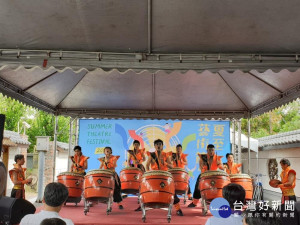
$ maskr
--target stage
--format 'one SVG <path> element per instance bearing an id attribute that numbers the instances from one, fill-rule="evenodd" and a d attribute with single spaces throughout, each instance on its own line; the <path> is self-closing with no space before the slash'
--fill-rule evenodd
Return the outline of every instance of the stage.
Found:
<path id="1" fill-rule="evenodd" d="M 137 197 L 129 197 L 123 200 L 124 210 L 119 210 L 117 204 L 114 204 L 112 211 L 109 215 L 106 215 L 106 204 L 96 204 L 91 207 L 89 212 L 85 216 L 83 210 L 83 204 L 82 200 L 76 207 L 74 203 L 68 203 L 64 206 L 59 214 L 63 217 L 72 219 L 75 225 L 96 225 L 107 224 L 118 225 L 116 224 L 128 225 L 143 224 L 141 211 L 137 212 L 133 210 L 138 207 L 137 201 Z M 206 221 L 211 215 L 210 213 L 206 216 L 202 216 L 202 212 L 200 208 L 200 203 L 198 204 L 199 206 L 195 208 L 188 208 L 187 205 L 192 201 L 187 201 L 185 206 L 183 203 L 183 199 L 180 200 L 181 208 L 184 214 L 185 215 L 181 217 L 177 215 L 173 206 L 172 217 L 170 224 L 199 225 L 204 225 Z M 145 224 L 168 224 L 167 219 L 167 211 L 160 209 L 151 209 L 146 211 L 146 220 Z"/>

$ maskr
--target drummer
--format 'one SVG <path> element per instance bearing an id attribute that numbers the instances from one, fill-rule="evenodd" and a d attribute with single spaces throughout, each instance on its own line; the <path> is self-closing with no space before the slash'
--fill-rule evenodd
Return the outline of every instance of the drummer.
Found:
<path id="1" fill-rule="evenodd" d="M 223 164 L 220 157 L 215 154 L 215 147 L 213 144 L 209 144 L 208 146 L 207 144 L 207 158 L 203 157 L 200 155 L 199 165 L 201 173 L 207 171 L 224 170 Z M 188 205 L 188 207 L 196 207 L 201 197 L 200 188 L 199 190 L 199 185 L 201 174 L 199 174 L 199 175 L 196 182 L 194 191 L 193 196 L 193 202 Z"/>
<path id="2" fill-rule="evenodd" d="M 26 168 L 22 168 L 25 162 L 25 159 L 23 154 L 17 154 L 14 159 L 16 163 L 16 164 L 12 165 L 14 166 L 13 169 L 10 170 L 9 173 L 10 178 L 14 185 L 11 192 L 11 197 L 14 198 L 21 199 L 25 199 L 25 191 L 24 184 L 29 184 L 32 182 L 32 178 L 25 179 L 25 174 Z"/>
<path id="3" fill-rule="evenodd" d="M 140 142 L 138 140 L 134 140 L 133 145 L 134 149 L 132 150 L 128 150 L 129 155 L 128 158 L 128 166 L 131 167 L 136 167 L 142 170 L 142 172 L 145 172 L 145 169 L 142 163 L 145 161 L 145 148 L 141 149 L 140 148 Z"/>
<path id="4" fill-rule="evenodd" d="M 89 160 L 89 157 L 87 157 L 82 154 L 81 147 L 79 146 L 75 146 L 74 149 L 75 155 L 70 157 L 73 163 L 70 170 L 72 172 L 81 174 L 85 175 L 86 174 L 85 171 L 86 170 L 88 166 L 87 161 L 88 158 Z"/>
<path id="5" fill-rule="evenodd" d="M 149 156 L 147 161 L 146 166 L 147 171 L 149 171 L 150 169 L 150 164 L 151 166 L 151 170 L 160 170 L 166 171 L 173 168 L 173 166 L 169 155 L 164 152 L 163 151 L 163 141 L 160 139 L 158 139 L 154 141 L 155 152 L 151 152 Z M 183 213 L 181 209 L 179 204 L 180 200 L 177 196 L 178 195 L 174 194 L 174 205 L 176 210 L 176 214 L 180 216 L 183 216 Z"/>
<path id="6" fill-rule="evenodd" d="M 173 168 L 180 168 L 184 169 L 187 164 L 187 158 L 188 154 L 186 154 L 182 153 L 182 145 L 180 144 L 179 143 L 176 147 L 176 153 L 172 153 L 172 155 L 171 159 L 173 163 Z M 188 186 L 188 197 L 191 201 L 192 199 L 192 194 L 191 196 L 190 186 Z"/>
<path id="7" fill-rule="evenodd" d="M 181 168 L 184 169 L 187 164 L 187 158 L 186 160 L 187 154 L 182 153 L 182 145 L 180 144 L 179 143 L 176 147 L 176 153 L 172 153 L 172 158 L 171 158 L 173 163 L 173 167 Z"/>
<path id="8" fill-rule="evenodd" d="M 234 163 L 234 157 L 232 153 L 227 153 L 226 155 L 227 162 L 228 163 L 224 164 L 224 167 L 225 171 L 229 174 L 239 174 L 241 173 L 240 168 L 243 165 L 241 164 Z"/>
<path id="9" fill-rule="evenodd" d="M 290 168 L 291 164 L 289 160 L 285 158 L 284 158 L 280 160 L 280 164 L 282 169 L 281 175 L 280 173 L 281 181 L 282 183 L 277 186 L 277 187 L 281 189 L 282 193 L 282 204 L 286 203 L 284 202 L 287 201 L 293 201 L 297 202 L 295 194 L 294 189 L 296 185 L 296 171 Z"/>
<path id="10" fill-rule="evenodd" d="M 120 210 L 124 208 L 122 204 L 121 205 L 122 200 L 121 193 L 121 183 L 120 179 L 118 175 L 115 171 L 115 169 L 117 166 L 117 160 L 118 160 L 120 156 L 116 156 L 112 155 L 112 151 L 111 147 L 105 147 L 104 150 L 105 157 L 100 158 L 98 159 L 100 162 L 100 169 L 106 169 L 110 170 L 114 172 L 115 184 L 115 186 L 113 196 L 113 201 L 117 203 Z"/>

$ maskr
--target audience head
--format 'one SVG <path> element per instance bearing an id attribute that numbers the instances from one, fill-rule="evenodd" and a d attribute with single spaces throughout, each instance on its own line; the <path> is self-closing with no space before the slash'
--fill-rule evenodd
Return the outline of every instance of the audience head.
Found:
<path id="1" fill-rule="evenodd" d="M 240 203 L 240 202 L 244 204 L 245 202 L 245 194 L 246 194 L 245 190 L 241 185 L 233 183 L 231 183 L 222 188 L 224 189 L 222 191 L 223 198 L 224 198 L 229 202 L 230 208 L 234 209 L 234 203 Z"/>
<path id="2" fill-rule="evenodd" d="M 47 206 L 54 207 L 58 207 L 63 205 L 67 199 L 68 197 L 68 191 L 67 187 L 63 184 L 56 182 L 51 182 L 53 183 L 49 183 L 45 188 L 44 193 L 44 201 Z"/>
<path id="3" fill-rule="evenodd" d="M 66 222 L 63 220 L 59 218 L 46 218 L 48 219 L 44 219 L 40 224 L 41 225 L 66 225 Z"/>

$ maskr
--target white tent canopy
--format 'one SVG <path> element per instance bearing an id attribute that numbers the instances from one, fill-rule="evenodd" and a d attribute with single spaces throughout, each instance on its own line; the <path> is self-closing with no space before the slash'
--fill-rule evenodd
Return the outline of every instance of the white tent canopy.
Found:
<path id="1" fill-rule="evenodd" d="M 255 151 L 253 152 L 258 152 L 258 140 L 250 137 L 250 150 Z M 245 148 L 248 149 L 248 136 L 245 136 L 247 135 L 241 133 L 241 148 Z M 238 145 L 239 141 L 239 135 L 237 131 L 235 131 L 235 145 Z M 230 128 L 230 139 L 231 143 L 233 143 L 234 137 L 233 133 L 233 129 Z"/>
<path id="2" fill-rule="evenodd" d="M 298 56 L 300 49 L 300 23 L 299 4 L 297 0 L 292 0 L 287 3 L 279 0 L 249 1 L 171 0 L 162 1 L 152 0 L 137 0 L 127 1 L 117 0 L 41 1 L 29 0 L 25 2 L 19 1 L 5 1 L 0 3 L 0 92 L 51 113 L 82 117 L 107 118 L 154 118 L 171 119 L 240 118 L 258 115 L 289 102 L 300 96 L 300 74 Z"/>

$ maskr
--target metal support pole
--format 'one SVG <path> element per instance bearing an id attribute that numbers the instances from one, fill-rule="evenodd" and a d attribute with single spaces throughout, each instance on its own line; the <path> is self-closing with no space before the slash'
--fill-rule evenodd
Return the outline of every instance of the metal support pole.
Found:
<path id="1" fill-rule="evenodd" d="M 58 123 L 58 116 L 55 116 L 55 120 L 54 133 L 54 138 L 53 145 L 54 155 L 53 170 L 53 182 L 55 181 L 56 169 L 56 160 L 57 144 L 57 139 Z"/>
<path id="2" fill-rule="evenodd" d="M 43 185 L 44 181 L 43 178 L 45 162 L 45 151 L 39 151 L 39 161 L 38 178 L 38 194 L 36 202 L 39 203 L 41 203 L 43 199 Z"/>
<path id="3" fill-rule="evenodd" d="M 71 164 L 70 159 L 72 148 L 72 144 L 73 128 L 73 121 L 75 121 L 71 118 L 70 117 L 70 122 L 69 137 L 69 144 L 68 159 L 68 166 L 67 168 L 69 169 Z"/>
<path id="4" fill-rule="evenodd" d="M 236 132 L 235 128 L 236 128 L 235 120 L 233 120 L 233 134 L 232 149 L 232 153 L 234 154 L 234 158 L 236 162 L 237 161 L 236 148 Z"/>
<path id="5" fill-rule="evenodd" d="M 250 118 L 249 116 L 247 120 L 248 128 L 248 173 L 250 176 L 250 166 L 251 162 L 249 161 L 251 161 L 250 142 L 250 131 L 251 133 L 250 126 Z"/>
<path id="6" fill-rule="evenodd" d="M 241 163 L 241 119 L 239 119 L 238 122 L 238 163 Z"/>
<path id="7" fill-rule="evenodd" d="M 79 119 L 76 119 L 75 132 L 75 145 L 78 145 L 78 140 L 79 126 Z"/>

